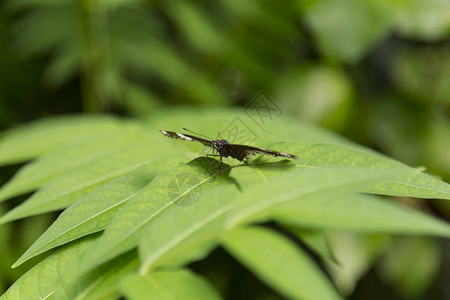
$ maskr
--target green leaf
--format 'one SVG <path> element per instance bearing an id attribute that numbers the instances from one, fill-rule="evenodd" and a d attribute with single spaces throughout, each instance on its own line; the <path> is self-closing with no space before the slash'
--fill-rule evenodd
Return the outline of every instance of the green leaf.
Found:
<path id="1" fill-rule="evenodd" d="M 57 246 L 64 244 L 86 235 L 103 230 L 108 226 L 117 211 L 128 201 L 138 194 L 153 178 L 155 174 L 148 166 L 144 166 L 128 174 L 123 175 L 109 182 L 83 198 L 65 210 L 50 227 L 15 263 L 12 267 L 16 267 L 31 258 Z"/>
<path id="2" fill-rule="evenodd" d="M 217 245 L 219 236 L 223 232 L 226 215 L 231 209 L 234 201 L 238 195 L 237 189 L 233 186 L 224 186 L 203 192 L 202 196 L 195 205 L 182 209 L 175 207 L 156 218 L 146 229 L 139 246 L 139 253 L 141 260 L 140 274 L 146 274 L 161 265 L 175 265 L 187 263 L 201 258 Z"/>
<path id="3" fill-rule="evenodd" d="M 339 263 L 335 257 L 331 249 L 327 240 L 326 233 L 322 231 L 306 229 L 299 228 L 288 226 L 287 229 L 300 239 L 303 242 L 316 253 L 325 261 L 330 264 L 335 264 L 339 265 Z"/>
<path id="4" fill-rule="evenodd" d="M 83 235 L 105 229 L 104 234 L 76 259 L 76 267 L 71 267 L 60 280 L 62 289 L 68 291 L 69 299 L 84 295 L 101 295 L 89 292 L 97 289 L 90 282 L 101 287 L 103 282 L 110 282 L 104 290 L 111 297 L 117 296 L 117 283 L 123 276 L 116 279 L 95 281 L 92 277 L 97 266 L 113 278 L 120 271 L 113 268 L 121 260 L 120 256 L 137 247 L 142 264 L 130 268 L 144 276 L 161 267 L 177 267 L 202 258 L 220 243 L 223 233 L 252 223 L 273 220 L 284 226 L 294 226 L 301 229 L 325 230 L 342 228 L 356 231 L 419 234 L 449 236 L 449 226 L 424 215 L 360 192 L 448 199 L 450 194 L 449 185 L 445 183 L 318 128 L 275 116 L 260 128 L 250 116 L 241 111 L 221 109 L 189 110 L 173 110 L 158 113 L 149 120 L 146 128 L 136 124 L 135 133 L 126 138 L 128 123 L 117 123 L 117 144 L 106 139 L 114 133 L 106 129 L 101 134 L 89 136 L 76 135 L 72 142 L 62 143 L 50 151 L 33 152 L 39 157 L 30 172 L 17 177 L 16 193 L 31 186 L 42 186 L 30 199 L 0 218 L 1 222 L 62 208 L 74 203 L 16 264 L 56 246 L 79 239 Z M 210 183 L 211 171 L 217 168 L 218 161 L 212 158 L 210 167 L 207 159 L 203 157 L 186 164 L 174 164 L 184 159 L 203 155 L 201 144 L 169 139 L 159 133 L 157 129 L 178 130 L 174 124 L 195 124 L 208 130 L 204 134 L 216 136 L 218 130 L 231 142 L 237 142 L 241 137 L 233 136 L 233 125 L 245 124 L 255 132 L 254 145 L 299 155 L 298 161 L 260 156 L 245 164 L 225 157 L 222 172 Z M 326 257 L 322 239 L 311 244 Z M 94 144 L 93 139 L 101 140 L 103 136 L 108 147 Z M 332 144 L 301 144 L 297 141 L 312 143 L 327 142 Z M 284 140 L 288 142 L 272 144 Z M 78 278 L 82 284 L 77 286 Z"/>
<path id="5" fill-rule="evenodd" d="M 77 142 L 86 138 L 99 137 L 105 133 L 113 131 L 120 127 L 120 121 L 112 117 L 104 116 L 90 116 L 85 115 L 79 116 L 64 117 L 40 120 L 27 125 L 12 129 L 6 132 L 0 142 L 0 165 L 12 164 L 28 160 L 40 155 L 51 151 Z"/>
<path id="6" fill-rule="evenodd" d="M 115 299 L 119 299 L 119 284 L 123 279 L 136 272 L 139 262 L 135 250 L 122 255 L 107 263 L 79 277 L 74 276 L 77 272 L 78 262 L 79 256 L 75 257 L 70 265 L 58 279 L 55 291 L 55 299 L 65 299 L 69 300 L 76 299 L 76 300 Z M 85 250 L 89 252 L 89 248 Z"/>
<path id="7" fill-rule="evenodd" d="M 20 170 L 8 183 L 4 185 L 0 191 L 0 201 L 34 190 L 58 175 L 89 164 L 99 158 L 117 150 L 122 147 L 130 147 L 129 145 L 139 141 L 142 136 L 147 133 L 140 127 L 126 125 L 113 131 L 97 136 L 91 138 L 87 138 L 75 144 L 62 148 L 56 150 L 43 155 Z"/>
<path id="8" fill-rule="evenodd" d="M 384 179 L 387 173 L 369 174 L 352 170 L 331 170 L 323 171 L 311 169 L 307 169 L 296 173 L 288 173 L 271 180 L 269 184 L 265 182 L 260 182 L 247 187 L 239 196 L 233 186 L 210 190 L 205 192 L 204 197 L 208 200 L 199 202 L 189 210 L 168 210 L 151 223 L 142 239 L 139 251 L 142 263 L 140 273 L 144 274 L 162 264 L 181 263 L 201 257 L 214 246 L 219 235 L 227 228 L 232 228 L 240 225 L 244 222 L 259 220 L 256 216 L 264 215 L 266 219 L 270 219 L 274 207 L 290 201 L 295 201 L 307 194 L 325 191 L 332 195 L 336 190 L 344 189 L 351 191 L 360 188 L 362 183 L 375 182 Z M 167 226 L 168 222 L 172 226 Z M 231 206 L 234 201 L 235 205 Z"/>
<path id="9" fill-rule="evenodd" d="M 59 277 L 68 267 L 75 257 L 90 246 L 93 242 L 95 238 L 91 237 L 67 246 L 54 253 L 38 264 L 31 269 L 15 282 L 0 298 L 1 300 L 40 299 L 44 299 L 53 298 L 55 283 Z"/>
<path id="10" fill-rule="evenodd" d="M 211 177 L 210 169 L 207 158 L 200 158 L 187 164 L 179 164 L 166 173 L 156 177 L 153 181 L 129 201 L 126 204 L 121 210 L 116 213 L 113 220 L 97 243 L 92 247 L 90 253 L 83 258 L 80 269 L 82 271 L 90 269 L 95 264 L 100 264 L 109 260 L 137 246 L 140 238 L 144 234 L 147 227 L 151 226 L 153 220 L 169 211 L 183 209 L 186 205 L 190 205 L 192 199 L 188 196 L 193 195 L 203 194 L 202 189 L 208 189 L 218 185 L 234 182 L 224 173 L 218 175 L 214 181 L 210 183 Z M 182 184 L 179 184 L 179 178 L 186 178 L 190 179 Z M 217 161 L 213 160 L 213 167 L 217 167 Z M 175 220 L 170 220 L 170 223 L 175 222 Z M 162 236 L 160 231 L 157 235 Z"/>
<path id="11" fill-rule="evenodd" d="M 358 281 L 369 271 L 371 267 L 384 251 L 388 243 L 390 238 L 384 235 L 377 235 L 357 234 L 350 232 L 329 232 L 328 239 L 330 245 L 337 259 L 340 263 L 339 265 L 333 264 L 327 264 L 326 266 L 330 275 L 341 294 L 348 296 L 353 292 Z"/>
<path id="12" fill-rule="evenodd" d="M 120 289 L 127 298 L 131 300 L 138 300 L 142 299 L 151 300 L 174 300 L 179 299 L 188 300 L 209 299 L 207 300 L 221 299 L 220 296 L 206 280 L 187 269 L 179 269 L 181 270 L 161 271 L 150 273 L 144 276 L 137 275 L 133 275 L 126 278 L 121 282 Z"/>
<path id="13" fill-rule="evenodd" d="M 363 194 L 355 194 L 342 192 L 338 192 L 332 194 L 325 192 L 304 197 L 295 202 L 285 204 L 281 204 L 273 208 L 271 214 L 277 220 L 283 223 L 307 228 L 318 229 L 336 229 L 349 230 L 360 232 L 407 234 L 414 234 L 419 235 L 423 234 L 450 237 L 450 226 L 446 223 L 422 213 L 401 206 L 384 198 Z"/>
<path id="14" fill-rule="evenodd" d="M 349 193 L 357 192 L 386 179 L 401 176 L 405 173 L 385 170 L 372 170 L 370 173 L 363 169 L 340 168 L 332 169 L 322 169 L 306 168 L 293 172 L 287 173 L 283 176 L 279 176 L 271 180 L 269 185 L 265 182 L 253 185 L 247 188 L 245 192 L 236 204 L 227 223 L 227 227 L 232 228 L 246 223 L 271 219 L 273 214 L 277 207 L 284 205 L 289 205 L 291 201 L 294 203 L 302 200 L 305 196 L 314 197 L 315 194 L 325 194 L 333 199 L 336 192 Z"/>
<path id="15" fill-rule="evenodd" d="M 433 198 L 450 199 L 450 185 L 446 183 L 421 172 L 416 171 L 401 163 L 377 154 L 363 152 L 336 145 L 324 144 L 318 144 L 308 145 L 291 143 L 293 144 L 286 144 L 276 145 L 275 149 L 279 149 L 283 148 L 285 152 L 292 153 L 298 155 L 297 167 L 304 168 L 321 168 L 326 169 L 343 167 L 350 168 L 368 169 L 367 171 L 375 169 L 388 170 L 404 170 L 413 172 L 406 172 L 405 175 L 394 180 L 386 181 L 381 184 L 368 188 L 366 192 L 396 196 L 401 196 L 423 198 Z"/>
<path id="16" fill-rule="evenodd" d="M 122 175 L 126 174 L 144 165 L 153 164 L 158 172 L 171 166 L 171 162 L 175 161 L 178 158 L 176 154 L 167 155 L 167 150 L 162 146 L 151 150 L 153 142 L 147 141 L 134 145 L 128 149 L 117 149 L 113 152 L 96 160 L 89 164 L 65 173 L 48 182 L 29 199 L 0 218 L 0 224 L 21 218 L 46 212 L 58 210 L 66 207 L 74 203 L 79 199 L 93 191 L 110 180 Z"/>
<path id="17" fill-rule="evenodd" d="M 289 299 L 342 299 L 327 278 L 306 254 L 298 247 L 287 239 L 269 230 L 256 227 L 250 227 L 231 230 L 224 236 L 223 245 L 229 252 L 246 266 L 253 271 L 255 275 Z"/>

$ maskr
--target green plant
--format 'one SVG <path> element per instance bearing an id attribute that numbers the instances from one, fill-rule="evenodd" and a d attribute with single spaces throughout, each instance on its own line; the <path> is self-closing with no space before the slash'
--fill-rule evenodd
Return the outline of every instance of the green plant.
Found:
<path id="1" fill-rule="evenodd" d="M 338 299 L 342 297 L 307 253 L 295 244 L 296 239 L 301 240 L 328 265 L 336 265 L 333 250 L 326 242 L 328 231 L 343 230 L 364 233 L 422 235 L 450 237 L 450 226 L 423 213 L 403 207 L 378 195 L 406 197 L 450 199 L 450 186 L 440 180 L 310 125 L 284 118 L 268 121 L 264 130 L 255 129 L 259 137 L 254 144 L 298 155 L 298 161 L 292 162 L 271 158 L 255 157 L 248 166 L 228 159 L 215 181 L 209 183 L 211 176 L 206 157 L 197 157 L 202 145 L 170 139 L 159 133 L 159 129 L 174 130 L 192 123 L 196 128 L 209 128 L 205 134 L 214 135 L 237 116 L 250 122 L 241 111 L 222 109 L 173 109 L 150 116 L 145 123 L 104 116 L 76 116 L 40 121 L 6 132 L 0 143 L 0 160 L 3 165 L 31 160 L 0 191 L 0 199 L 4 200 L 38 189 L 29 199 L 0 217 L 0 224 L 56 210 L 64 210 L 46 232 L 16 261 L 15 266 L 51 249 L 57 249 L 20 278 L 0 299 L 116 299 L 121 295 L 133 299 L 175 299 L 189 295 L 193 299 L 217 299 L 222 297 L 211 282 L 190 270 L 187 264 L 203 259 L 214 249 L 221 246 L 249 269 L 262 281 L 287 298 L 304 299 Z M 178 196 L 168 192 L 179 174 L 189 174 L 192 180 L 177 185 Z M 189 207 L 176 201 L 201 189 L 201 195 Z M 282 232 L 267 225 L 270 220 L 279 225 Z"/>

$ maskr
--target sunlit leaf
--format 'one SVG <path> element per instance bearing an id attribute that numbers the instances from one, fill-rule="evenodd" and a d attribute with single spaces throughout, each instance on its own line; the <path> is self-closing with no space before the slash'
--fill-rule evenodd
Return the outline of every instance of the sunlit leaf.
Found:
<path id="1" fill-rule="evenodd" d="M 142 166 L 149 165 L 155 166 L 155 174 L 164 169 L 172 167 L 170 161 L 174 159 L 174 156 L 163 156 L 166 151 L 162 147 L 154 148 L 151 152 L 152 143 L 148 141 L 142 142 L 129 149 L 119 149 L 107 155 L 96 160 L 89 164 L 65 173 L 51 180 L 40 189 L 29 199 L 0 218 L 0 223 L 2 223 L 29 216 L 41 213 L 58 210 L 66 207 L 74 203 L 82 197 L 93 191 L 110 180 L 122 175 L 126 174 Z M 154 154 L 159 152 L 159 156 Z"/>
<path id="2" fill-rule="evenodd" d="M 255 227 L 251 227 L 244 229 L 234 229 L 226 234 L 224 240 L 224 246 L 228 251 L 256 274 L 259 278 L 290 299 L 342 299 L 327 278 L 314 263 L 303 250 L 287 239 L 269 230 Z"/>
<path id="3" fill-rule="evenodd" d="M 283 223 L 309 228 L 318 229 L 335 229 L 350 230 L 358 232 L 413 234 L 419 235 L 424 234 L 450 237 L 450 226 L 446 223 L 414 210 L 403 207 L 386 199 L 379 197 L 364 194 L 336 193 L 332 196 L 328 193 L 317 193 L 312 196 L 308 196 L 291 203 L 279 205 L 273 209 L 272 214 L 275 219 Z"/>
<path id="4" fill-rule="evenodd" d="M 126 278 L 130 275 L 135 273 L 139 263 L 135 252 L 128 252 L 105 264 L 79 277 L 73 277 L 76 273 L 78 256 L 71 260 L 73 261 L 57 280 L 55 291 L 55 299 L 68 299 L 66 300 L 77 299 L 83 300 L 92 299 L 117 299 L 119 296 L 119 284 L 122 279 Z M 84 250 L 89 252 L 89 249 Z"/>
<path id="5" fill-rule="evenodd" d="M 130 147 L 130 144 L 139 141 L 142 136 L 146 134 L 141 128 L 134 126 L 124 126 L 98 136 L 88 138 L 76 143 L 42 155 L 37 159 L 23 167 L 7 184 L 3 186 L 0 192 L 0 201 L 34 190 L 58 175 L 94 162 L 95 160 L 112 152 L 117 151 L 116 149 L 121 148 Z"/>
<path id="6" fill-rule="evenodd" d="M 179 164 L 166 173 L 158 176 L 148 185 L 129 201 L 125 205 L 121 210 L 116 213 L 113 220 L 97 243 L 91 248 L 91 252 L 82 259 L 80 270 L 92 268 L 93 264 L 100 264 L 109 260 L 124 252 L 134 248 L 138 245 L 139 240 L 145 232 L 146 228 L 153 227 L 152 222 L 160 216 L 167 214 L 168 211 L 179 211 L 196 203 L 191 202 L 204 193 L 203 189 L 209 189 L 215 186 L 227 183 L 235 183 L 225 174 L 216 177 L 214 181 L 210 182 L 212 177 L 207 159 L 202 158 L 186 164 Z M 170 223 L 184 221 L 171 219 Z M 159 237 L 163 238 L 166 236 L 158 232 Z M 184 180 L 180 185 L 180 179 Z M 192 209 L 198 205 L 193 205 Z"/>
<path id="7" fill-rule="evenodd" d="M 43 299 L 52 298 L 55 290 L 55 283 L 63 272 L 68 269 L 68 267 L 73 260 L 93 242 L 94 238 L 89 238 L 68 246 L 51 255 L 26 273 L 11 286 L 6 293 L 1 296 L 0 299 L 4 300 L 13 299 Z"/>
<path id="8" fill-rule="evenodd" d="M 137 275 L 133 275 L 126 278 L 121 282 L 121 290 L 128 299 L 133 300 L 147 299 L 150 300 L 167 300 L 180 299 L 187 300 L 210 299 L 212 300 L 221 298 L 208 282 L 204 279 L 187 269 L 163 271 L 154 272 L 143 276 Z"/>
<path id="9" fill-rule="evenodd" d="M 83 198 L 65 210 L 50 227 L 17 261 L 12 267 L 15 267 L 32 257 L 37 255 L 47 250 L 66 243 L 86 235 L 105 229 L 112 219 L 115 213 L 128 201 L 139 193 L 151 180 L 155 174 L 148 171 L 149 168 L 143 167 L 113 180 Z"/>
<path id="10" fill-rule="evenodd" d="M 97 136 L 98 137 L 107 132 L 115 131 L 120 125 L 120 121 L 114 118 L 105 116 L 75 116 L 71 117 L 64 117 L 40 120 L 30 124 L 12 129 L 6 132 L 0 141 L 0 164 L 2 165 L 15 163 L 24 161 L 67 145 L 74 144 L 81 140 Z"/>
<path id="11" fill-rule="evenodd" d="M 153 117 L 145 125 L 113 120 L 113 126 L 99 125 L 100 129 L 91 124 L 95 135 L 83 135 L 88 129 L 70 118 L 68 123 L 73 125 L 73 141 L 69 138 L 43 150 L 26 152 L 39 159 L 25 167 L 0 193 L 4 199 L 39 187 L 38 191 L 29 199 L 1 217 L 2 222 L 68 207 L 42 237 L 16 262 L 15 266 L 49 249 L 66 244 L 76 245 L 81 237 L 103 230 L 103 235 L 91 243 L 88 250 L 75 256 L 75 263 L 66 270 L 52 287 L 62 299 L 106 297 L 117 298 L 119 282 L 129 274 L 139 271 L 141 277 L 136 277 L 136 284 L 168 267 L 179 267 L 202 259 L 218 246 L 224 234 L 258 222 L 274 221 L 295 233 L 299 230 L 333 231 L 339 229 L 363 232 L 450 236 L 448 225 L 431 217 L 366 193 L 413 197 L 450 199 L 449 185 L 431 176 L 362 147 L 324 130 L 279 116 L 269 120 L 260 115 L 234 110 L 199 109 L 170 110 Z M 207 153 L 199 143 L 170 139 L 162 135 L 159 130 L 174 130 L 190 124 L 205 130 L 200 133 L 217 137 L 217 131 L 221 131 L 220 137 L 233 142 L 233 126 L 248 126 L 255 135 L 250 144 L 297 155 L 297 161 L 256 155 L 246 164 L 225 157 L 220 173 L 211 181 L 213 175 L 218 167 L 218 160 L 202 157 Z M 284 295 L 300 292 L 291 285 L 286 286 L 264 275 L 266 268 L 252 267 L 254 274 Z M 303 241 L 330 263 L 333 258 L 322 235 L 314 239 L 303 236 Z M 31 125 L 21 137 L 30 140 L 33 134 L 49 144 L 48 125 L 34 130 Z M 14 139 L 1 143 L 3 148 L 15 151 L 9 143 L 20 138 L 16 135 Z M 359 269 L 352 278 L 354 283 L 366 267 Z M 174 283 L 173 291 L 183 288 Z M 283 239 L 273 232 L 274 240 Z M 366 268 L 372 262 L 367 260 Z"/>
<path id="12" fill-rule="evenodd" d="M 379 155 L 375 155 L 345 148 L 335 145 L 316 144 L 312 145 L 306 145 L 281 145 L 286 152 L 293 153 L 298 155 L 297 166 L 301 168 L 322 168 L 326 169 L 342 167 L 348 167 L 371 170 L 376 169 L 389 170 L 410 170 L 412 169 L 403 164 Z M 450 199 L 450 185 L 422 172 L 417 171 L 408 173 L 404 176 L 367 189 L 367 192 L 397 196 L 405 196 L 423 198 L 437 198 Z"/>

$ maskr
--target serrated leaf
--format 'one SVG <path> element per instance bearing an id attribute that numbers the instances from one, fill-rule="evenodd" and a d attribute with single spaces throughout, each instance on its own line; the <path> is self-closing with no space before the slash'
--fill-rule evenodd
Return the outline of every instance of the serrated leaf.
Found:
<path id="1" fill-rule="evenodd" d="M 167 155 L 167 149 L 161 146 L 151 151 L 152 143 L 147 141 L 139 143 L 128 149 L 119 149 L 108 155 L 100 158 L 89 164 L 63 174 L 55 178 L 46 184 L 30 198 L 0 218 L 0 224 L 21 218 L 46 212 L 58 210 L 67 207 L 105 183 L 112 179 L 130 172 L 144 165 L 150 164 L 161 165 L 166 168 L 170 167 L 169 162 L 177 157 L 175 153 L 171 155 Z M 161 170 L 161 166 L 156 169 Z"/>
<path id="2" fill-rule="evenodd" d="M 164 264 L 183 263 L 201 257 L 216 245 L 218 236 L 227 228 L 233 228 L 252 221 L 259 220 L 263 215 L 265 219 L 270 219 L 273 208 L 283 203 L 297 200 L 303 196 L 321 191 L 331 194 L 338 190 L 354 191 L 371 182 L 376 182 L 385 178 L 388 173 L 384 172 L 374 174 L 348 169 L 322 171 L 311 169 L 307 169 L 302 172 L 290 173 L 276 177 L 268 182 L 260 182 L 247 187 L 241 195 L 232 186 L 206 191 L 203 196 L 208 200 L 199 202 L 189 210 L 169 210 L 154 220 L 148 228 L 140 243 L 139 252 L 142 261 L 139 273 L 144 274 L 157 267 Z"/>
<path id="3" fill-rule="evenodd" d="M 144 166 L 128 174 L 123 175 L 109 182 L 83 198 L 65 210 L 58 218 L 20 258 L 14 263 L 13 268 L 18 266 L 27 260 L 48 250 L 89 234 L 100 231 L 106 228 L 111 221 L 116 212 L 128 201 L 139 193 L 156 175 L 149 166 Z"/>
<path id="4" fill-rule="evenodd" d="M 90 237 L 67 246 L 51 255 L 31 269 L 15 282 L 0 298 L 2 300 L 18 300 L 22 299 L 26 300 L 31 299 L 53 299 L 55 283 L 63 272 L 68 269 L 68 267 L 75 257 L 90 246 L 96 238 L 94 237 Z"/>
<path id="5" fill-rule="evenodd" d="M 41 156 L 37 159 L 24 167 L 8 182 L 4 185 L 0 191 L 0 201 L 34 190 L 58 175 L 76 168 L 86 165 L 99 158 L 108 154 L 108 152 L 114 152 L 121 147 L 129 147 L 130 144 L 139 142 L 141 137 L 147 133 L 141 128 L 134 126 L 124 126 L 112 132 L 105 133 L 99 137 L 88 138 L 84 139 L 78 143 L 50 152 Z"/>
<path id="6" fill-rule="evenodd" d="M 363 152 L 336 145 L 324 144 L 317 144 L 309 145 L 292 143 L 290 144 L 278 144 L 274 146 L 275 150 L 282 148 L 284 152 L 292 153 L 298 155 L 296 162 L 297 166 L 301 168 L 320 168 L 327 169 L 340 167 L 366 169 L 371 170 L 378 169 L 385 170 L 412 171 L 415 170 L 401 163 L 377 154 Z M 421 172 L 417 171 L 415 172 L 405 173 L 405 176 L 396 178 L 395 180 L 386 181 L 381 184 L 368 188 L 366 192 L 396 196 L 401 196 L 423 198 L 431 198 L 450 199 L 450 185 L 446 183 Z"/>
<path id="7" fill-rule="evenodd" d="M 208 189 L 214 186 L 223 184 L 233 182 L 226 174 L 226 169 L 210 184 L 211 176 L 207 158 L 200 158 L 187 164 L 179 164 L 166 173 L 156 177 L 150 184 L 126 204 L 114 217 L 113 221 L 105 231 L 101 239 L 92 248 L 90 254 L 85 256 L 81 262 L 82 266 L 79 270 L 88 270 L 93 266 L 110 260 L 118 255 L 136 247 L 140 238 L 144 233 L 146 229 L 152 221 L 169 210 L 175 210 L 180 209 L 190 202 L 189 197 L 187 203 L 181 202 L 190 194 L 197 193 L 202 189 Z M 178 176 L 187 174 L 192 180 L 181 186 L 176 185 L 178 181 Z M 212 166 L 217 168 L 217 161 L 214 160 L 210 162 L 216 164 Z"/>
<path id="8" fill-rule="evenodd" d="M 360 191 L 368 186 L 381 182 L 389 178 L 401 176 L 405 173 L 385 170 L 372 170 L 370 173 L 363 169 L 342 168 L 330 169 L 316 169 L 306 168 L 295 172 L 291 172 L 284 175 L 276 177 L 270 181 L 270 186 L 265 183 L 254 184 L 248 188 L 236 204 L 227 223 L 227 227 L 232 228 L 246 223 L 270 219 L 274 210 L 281 205 L 288 205 L 291 201 L 295 202 L 310 194 L 312 198 L 315 193 L 323 193 L 329 195 L 333 195 L 337 192 L 348 193 L 354 193 Z"/>
<path id="9" fill-rule="evenodd" d="M 207 300 L 221 299 L 220 296 L 208 282 L 188 269 L 179 269 L 181 270 L 159 271 L 142 276 L 138 275 L 134 275 L 124 279 L 120 285 L 120 289 L 129 300 L 139 300 L 143 299 L 150 300 L 172 300 L 179 299 L 188 300 L 209 299 Z"/>
<path id="10" fill-rule="evenodd" d="M 298 247 L 284 237 L 267 229 L 255 227 L 249 228 L 241 228 L 232 230 L 225 235 L 223 239 L 223 245 L 232 255 L 253 271 L 255 275 L 285 296 L 290 299 L 342 299 L 327 278 L 306 254 Z"/>
<path id="11" fill-rule="evenodd" d="M 21 162 L 51 151 L 87 138 L 91 138 L 95 136 L 100 136 L 105 133 L 113 131 L 120 127 L 120 121 L 112 117 L 102 116 L 90 116 L 85 115 L 79 116 L 64 117 L 40 120 L 23 126 L 12 129 L 6 132 L 0 141 L 0 165 L 4 165 Z"/>
<path id="12" fill-rule="evenodd" d="M 128 201 L 117 213 L 106 216 L 108 220 L 99 219 L 98 227 L 90 225 L 72 236 L 63 234 L 60 241 L 54 245 L 48 240 L 42 249 L 77 238 L 76 234 L 85 234 L 108 227 L 102 237 L 79 259 L 79 269 L 67 276 L 72 278 L 63 284 L 76 298 L 88 285 L 83 284 L 82 290 L 77 290 L 76 283 L 79 274 L 84 274 L 99 265 L 103 267 L 115 265 L 113 259 L 138 245 L 143 264 L 140 270 L 143 273 L 161 266 L 178 266 L 201 258 L 217 245 L 223 231 L 255 222 L 270 220 L 303 228 L 333 228 L 341 226 L 348 229 L 360 228 L 364 230 L 421 234 L 434 234 L 448 236 L 448 226 L 417 213 L 410 214 L 394 205 L 388 209 L 384 200 L 382 206 L 373 206 L 373 199 L 360 198 L 345 203 L 341 198 L 356 197 L 355 192 L 365 191 L 395 195 L 446 198 L 449 194 L 448 185 L 436 179 L 353 144 L 337 136 L 313 127 L 287 121 L 282 118 L 270 121 L 260 131 L 244 112 L 224 110 L 206 110 L 199 114 L 197 110 L 167 110 L 152 117 L 149 128 L 150 134 L 124 148 L 125 152 L 121 153 L 119 147 L 114 147 L 109 155 L 99 157 L 90 163 L 59 175 L 45 185 L 59 178 L 61 186 L 47 195 L 41 194 L 41 200 L 28 207 L 47 210 L 73 203 L 96 188 L 108 183 L 119 175 L 109 176 L 123 155 L 128 157 L 121 167 L 126 169 L 139 162 L 139 156 L 145 151 L 151 152 L 148 157 L 160 159 L 162 165 L 155 169 L 155 174 L 161 173 L 176 161 L 186 157 L 186 148 L 201 150 L 202 145 L 178 140 L 171 141 L 158 133 L 157 129 L 177 130 L 177 128 L 168 128 L 167 124 L 195 125 L 207 128 L 206 134 L 215 135 L 237 117 L 256 131 L 257 139 L 251 144 L 300 155 L 298 162 L 258 158 L 245 165 L 229 158 L 224 161 L 234 167 L 228 175 L 218 177 L 211 188 L 207 189 L 211 170 L 208 165 L 200 171 L 190 165 L 180 165 L 174 168 L 174 172 L 159 176 L 150 184 L 153 188 L 138 193 L 133 199 L 133 205 Z M 72 180 L 81 186 L 92 183 L 103 177 L 95 172 L 96 167 L 105 168 L 106 179 L 90 186 L 84 187 L 77 192 L 64 195 L 58 199 L 50 197 L 66 192 L 76 186 L 62 179 Z M 313 205 L 318 202 L 336 210 L 335 218 L 320 218 Z M 195 184 L 188 179 L 201 172 L 200 185 L 205 189 L 197 202 Z M 320 141 L 346 145 L 359 151 L 333 145 L 302 145 L 297 142 L 301 140 L 311 143 Z M 357 211 L 361 202 L 361 214 L 351 219 L 349 205 Z M 84 143 L 88 137 L 73 139 L 73 145 Z M 270 147 L 271 143 L 281 140 L 292 141 L 294 144 L 282 143 Z M 383 224 L 377 219 L 385 216 L 389 220 Z M 72 177 L 77 171 L 82 172 L 78 179 Z M 231 136 L 231 130 L 224 130 L 224 135 Z M 188 171 L 180 176 L 176 171 Z M 169 186 L 177 186 L 175 190 L 168 190 Z M 310 211 L 304 204 L 312 204 Z M 158 134 L 159 138 L 153 138 L 152 133 Z M 167 156 L 174 161 L 166 162 Z M 325 216 L 327 210 L 320 208 Z M 108 224 L 111 215 L 115 218 Z M 314 212 L 316 224 L 312 221 Z M 410 221 L 400 224 L 406 218 Z M 367 210 L 375 213 L 371 216 Z M 36 195 L 43 192 L 43 187 Z M 83 222 L 83 215 L 78 222 Z"/>
<path id="13" fill-rule="evenodd" d="M 333 229 L 350 230 L 358 232 L 409 234 L 424 234 L 450 237 L 450 226 L 444 222 L 414 210 L 403 207 L 386 199 L 370 195 L 362 194 L 343 193 L 337 192 L 333 194 L 324 192 L 305 197 L 297 201 L 279 205 L 273 208 L 271 214 L 273 218 L 283 223 L 306 228 L 321 229 Z"/>

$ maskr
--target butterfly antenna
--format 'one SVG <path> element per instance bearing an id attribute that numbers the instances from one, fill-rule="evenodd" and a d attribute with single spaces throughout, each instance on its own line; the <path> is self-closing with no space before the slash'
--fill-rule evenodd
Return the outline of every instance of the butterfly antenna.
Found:
<path id="1" fill-rule="evenodd" d="M 195 132 L 192 131 L 185 128 L 183 128 L 183 130 L 196 134 L 207 138 L 211 140 L 213 139 L 205 135 Z"/>

